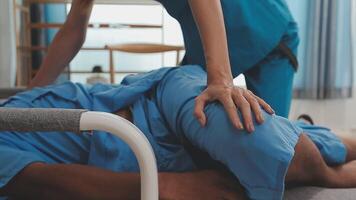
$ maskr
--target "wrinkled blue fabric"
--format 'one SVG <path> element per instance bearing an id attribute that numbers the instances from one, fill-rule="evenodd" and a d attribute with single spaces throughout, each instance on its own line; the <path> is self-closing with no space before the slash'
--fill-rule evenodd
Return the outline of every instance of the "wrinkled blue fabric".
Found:
<path id="1" fill-rule="evenodd" d="M 265 122 L 261 125 L 255 124 L 257 130 L 252 134 L 237 130 L 232 126 L 222 106 L 217 103 L 209 104 L 205 109 L 208 119 L 208 124 L 203 129 L 193 115 L 194 99 L 206 87 L 206 73 L 201 67 L 192 65 L 176 68 L 164 68 L 143 74 L 126 77 L 122 83 L 116 86 L 99 84 L 92 87 L 67 82 L 63 84 L 36 89 L 16 95 L 2 105 L 6 107 L 77 108 L 114 113 L 121 108 L 130 107 L 133 115 L 133 122 L 147 137 L 156 155 L 159 171 L 186 171 L 198 169 L 196 161 L 181 141 L 186 140 L 196 148 L 208 153 L 210 157 L 198 164 L 203 165 L 213 160 L 223 164 L 237 177 L 245 188 L 248 196 L 252 199 L 281 199 L 284 191 L 284 177 L 294 153 L 294 148 L 301 133 L 306 132 L 319 148 L 328 163 L 339 164 L 345 161 L 346 149 L 339 139 L 326 128 L 301 124 L 295 124 L 284 118 L 274 115 L 269 115 L 264 112 Z M 0 132 L 0 187 L 2 187 L 27 165 L 34 162 L 57 163 L 73 163 L 84 164 L 99 167 L 117 172 L 134 172 L 139 171 L 138 165 L 133 153 L 124 142 L 108 133 L 96 131 L 93 135 L 85 134 L 77 135 L 69 132 L 61 133 L 57 132 L 45 133 L 31 132 L 27 133 L 5 132 Z"/>
<path id="2" fill-rule="evenodd" d="M 302 121 L 298 121 L 294 122 L 296 126 L 303 129 L 303 132 L 307 133 L 308 136 L 314 143 L 318 148 L 321 154 L 328 165 L 337 165 L 341 164 L 345 162 L 347 153 L 346 150 L 345 146 L 337 136 L 328 128 L 320 126 L 308 124 Z"/>

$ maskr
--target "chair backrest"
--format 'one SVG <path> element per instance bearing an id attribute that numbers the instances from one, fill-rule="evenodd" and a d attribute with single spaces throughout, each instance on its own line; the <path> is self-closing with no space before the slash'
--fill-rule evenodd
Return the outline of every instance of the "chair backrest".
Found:
<path id="1" fill-rule="evenodd" d="M 180 65 L 180 52 L 184 50 L 184 46 L 166 45 L 162 44 L 138 43 L 130 43 L 128 44 L 127 44 L 106 45 L 105 48 L 109 50 L 110 76 L 110 81 L 112 84 L 115 83 L 115 72 L 114 61 L 114 57 L 113 55 L 115 51 L 117 51 L 129 53 L 135 53 L 139 54 L 146 53 L 162 53 L 166 52 L 175 51 L 176 53 L 176 65 Z"/>
<path id="2" fill-rule="evenodd" d="M 118 51 L 132 53 L 158 53 L 172 51 L 180 51 L 184 50 L 184 47 L 182 46 L 168 45 L 159 44 L 139 43 L 133 43 L 131 44 L 126 44 L 110 45 L 106 45 L 106 48 L 112 51 Z"/>

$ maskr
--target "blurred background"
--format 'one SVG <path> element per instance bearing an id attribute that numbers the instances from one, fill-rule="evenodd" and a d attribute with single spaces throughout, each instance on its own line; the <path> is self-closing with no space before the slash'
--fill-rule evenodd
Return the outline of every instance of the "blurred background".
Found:
<path id="1" fill-rule="evenodd" d="M 356 75 L 354 59 L 355 55 L 355 31 L 353 26 L 356 22 L 356 3 L 352 0 L 286 0 L 299 26 L 301 42 L 298 56 L 300 67 L 295 79 L 294 98 L 290 118 L 295 119 L 299 114 L 306 113 L 311 115 L 318 124 L 326 125 L 340 131 L 347 133 L 356 133 L 356 107 L 355 90 L 356 84 L 353 80 Z M 164 66 L 177 66 L 184 55 L 183 40 L 179 25 L 174 19 L 169 16 L 162 6 L 152 0 L 96 0 L 84 46 L 56 82 L 70 81 L 85 83 L 105 82 L 114 84 L 119 83 L 125 75 L 144 72 Z M 0 0 L 0 89 L 4 97 L 10 89 L 26 87 L 30 80 L 36 73 L 54 36 L 65 20 L 70 9 L 70 0 Z M 153 45 L 144 47 L 146 53 L 135 51 L 143 48 L 131 45 L 136 43 Z M 243 75 L 235 78 L 235 83 L 241 86 L 245 85 Z"/>

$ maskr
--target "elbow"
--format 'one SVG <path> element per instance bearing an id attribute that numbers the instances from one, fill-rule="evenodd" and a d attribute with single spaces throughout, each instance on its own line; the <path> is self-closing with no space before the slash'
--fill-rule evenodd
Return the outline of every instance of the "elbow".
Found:
<path id="1" fill-rule="evenodd" d="M 76 45 L 83 45 L 85 41 L 88 23 L 93 5 L 94 4 L 94 0 L 75 0 L 77 1 L 73 1 L 72 7 L 68 16 L 67 20 L 64 25 L 61 31 L 64 35 L 70 36 L 72 40 L 70 41 Z"/>
<path id="2" fill-rule="evenodd" d="M 94 4 L 94 0 L 75 0 L 73 1 L 72 2 L 72 7 L 76 7 L 78 8 L 85 9 L 90 7 Z"/>
<path id="3" fill-rule="evenodd" d="M 80 45 L 80 47 L 85 43 L 87 30 L 85 29 L 79 29 L 79 30 L 75 32 L 77 33 L 75 39 L 77 42 L 78 40 L 78 44 Z"/>
<path id="4" fill-rule="evenodd" d="M 79 27 L 71 28 L 65 27 L 58 33 L 57 37 L 58 37 L 57 39 L 61 41 L 65 41 L 65 43 L 73 47 L 70 48 L 76 49 L 80 49 L 84 43 L 86 38 L 86 29 L 84 29 Z"/>
<path id="5" fill-rule="evenodd" d="M 73 38 L 75 45 L 76 43 L 76 48 L 79 49 L 84 45 L 86 38 L 86 30 L 82 30 L 84 29 L 80 30 L 76 31 L 76 32 Z"/>
<path id="6" fill-rule="evenodd" d="M 81 6 L 86 6 L 90 5 L 94 3 L 94 0 L 80 0 L 79 3 Z"/>
<path id="7" fill-rule="evenodd" d="M 87 28 L 87 24 L 81 25 L 83 24 L 78 24 L 75 26 L 66 26 L 63 30 L 63 35 L 69 36 L 71 39 L 70 43 L 71 42 L 74 44 L 81 46 L 83 45 L 86 39 Z"/>
<path id="8" fill-rule="evenodd" d="M 76 9 L 80 14 L 87 15 L 88 11 L 89 13 L 92 8 L 94 3 L 94 0 L 80 0 L 77 5 L 74 5 L 74 6 L 79 9 Z"/>

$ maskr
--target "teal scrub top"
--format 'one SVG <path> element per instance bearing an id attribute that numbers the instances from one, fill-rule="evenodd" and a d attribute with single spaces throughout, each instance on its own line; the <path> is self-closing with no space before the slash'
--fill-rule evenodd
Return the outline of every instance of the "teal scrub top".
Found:
<path id="1" fill-rule="evenodd" d="M 268 55 L 281 41 L 285 40 L 288 46 L 295 46 L 298 42 L 297 25 L 290 12 L 285 0 L 221 0 L 225 23 L 230 57 L 231 66 L 234 77 L 252 67 Z M 187 0 L 158 0 L 165 7 L 169 14 L 179 22 L 183 33 L 186 53 L 182 64 L 196 64 L 204 67 L 206 65 L 205 60 L 204 53 L 198 29 L 196 25 L 190 8 Z"/>

